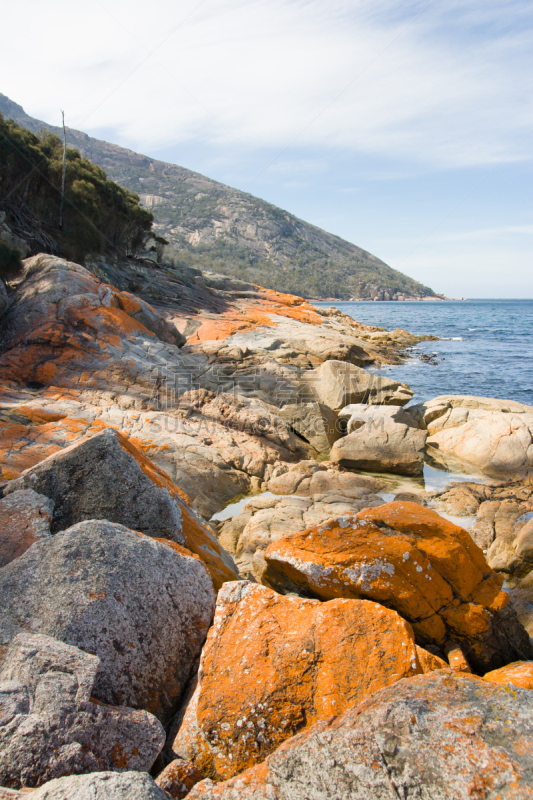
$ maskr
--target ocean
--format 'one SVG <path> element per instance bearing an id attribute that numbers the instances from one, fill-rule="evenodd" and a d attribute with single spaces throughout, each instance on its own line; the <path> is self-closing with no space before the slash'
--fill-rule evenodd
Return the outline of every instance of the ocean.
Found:
<path id="1" fill-rule="evenodd" d="M 339 302 L 314 303 L 318 306 L 334 306 L 362 323 L 383 327 L 389 330 L 400 328 L 417 335 L 432 334 L 439 337 L 439 341 L 423 342 L 411 350 L 412 357 L 401 366 L 389 366 L 371 371 L 409 384 L 415 395 L 412 402 L 421 402 L 442 394 L 463 394 L 508 399 L 533 405 L 533 300 L 466 300 L 468 301 L 418 302 Z M 433 356 L 434 365 L 426 363 L 419 357 L 424 354 Z"/>

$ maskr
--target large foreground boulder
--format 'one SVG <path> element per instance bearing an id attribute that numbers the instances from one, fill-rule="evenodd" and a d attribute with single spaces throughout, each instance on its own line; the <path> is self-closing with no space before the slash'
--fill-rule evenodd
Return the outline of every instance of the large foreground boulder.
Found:
<path id="1" fill-rule="evenodd" d="M 525 800 L 533 795 L 533 692 L 521 689 L 512 690 L 471 677 L 438 671 L 394 684 L 342 715 L 319 723 L 284 744 L 263 763 L 225 783 L 216 784 L 209 780 L 197 784 L 188 796 L 192 800 L 338 800 L 397 800 L 401 798 L 418 798 L 430 800 L 495 800 L 499 798 Z"/>
<path id="2" fill-rule="evenodd" d="M 37 790 L 29 795 L 25 793 L 18 793 L 21 799 L 31 797 L 31 800 L 168 800 L 168 795 L 156 785 L 153 779 L 146 773 L 131 771 L 127 771 L 120 774 L 108 771 L 76 776 L 74 775 L 53 780 L 47 783 Z"/>
<path id="3" fill-rule="evenodd" d="M 375 472 L 384 472 L 415 476 L 423 474 L 424 450 L 427 432 L 416 427 L 408 414 L 400 409 L 384 406 L 353 404 L 342 411 L 348 410 L 350 414 L 347 424 L 348 435 L 336 441 L 332 448 L 330 457 L 332 461 L 347 467 Z"/>
<path id="4" fill-rule="evenodd" d="M 312 397 L 337 412 L 349 403 L 361 403 L 403 406 L 413 397 L 413 391 L 405 384 L 401 384 L 383 376 L 371 374 L 364 369 L 346 361 L 328 360 L 315 369 L 305 372 L 302 377 Z"/>
<path id="5" fill-rule="evenodd" d="M 0 653 L 19 632 L 43 633 L 98 656 L 101 662 L 94 686 L 94 696 L 104 702 L 149 710 L 161 719 L 166 719 L 189 679 L 205 638 L 214 610 L 214 594 L 209 576 L 203 564 L 185 549 L 168 542 L 159 541 L 104 520 L 83 522 L 34 545 L 21 556 L 0 570 Z"/>
<path id="6" fill-rule="evenodd" d="M 465 531 L 431 510 L 410 502 L 394 502 L 360 512 L 355 516 L 346 516 L 312 529 L 280 539 L 268 547 L 264 554 L 267 565 L 262 581 L 280 591 L 294 591 L 326 600 L 336 597 L 360 597 L 373 600 L 394 609 L 412 624 L 418 643 L 443 647 L 448 639 L 460 643 L 471 666 L 481 674 L 516 660 L 533 658 L 533 644 L 518 619 L 507 594 L 501 591 L 502 578 L 489 568 L 481 551 Z"/>
<path id="7" fill-rule="evenodd" d="M 13 787 L 33 787 L 63 775 L 114 769 L 132 769 L 149 771 L 165 742 L 165 731 L 160 722 L 146 711 L 137 711 L 123 706 L 119 708 L 93 703 L 90 699 L 100 660 L 76 648 L 45 636 L 22 633 L 15 637 L 0 667 L 0 784 Z"/>
<path id="8" fill-rule="evenodd" d="M 63 530 L 78 522 L 89 519 L 107 519 L 153 537 L 170 539 L 198 554 L 208 567 L 216 588 L 225 580 L 234 580 L 238 575 L 230 557 L 222 550 L 215 537 L 187 502 L 188 498 L 172 483 L 166 473 L 155 465 L 125 437 L 111 428 L 106 428 L 101 433 L 70 446 L 45 459 L 10 482 L 5 492 L 9 493 L 21 489 L 32 489 L 52 499 L 55 505 L 52 524 L 52 532 Z"/>
<path id="9" fill-rule="evenodd" d="M 368 601 L 336 600 L 323 604 L 317 601 L 283 597 L 264 587 L 245 582 L 227 583 L 219 593 L 215 618 L 202 654 L 198 683 L 172 747 L 174 755 L 192 761 L 204 778 L 226 779 L 261 761 L 286 739 L 320 719 L 341 713 L 384 686 L 421 672 L 411 627 L 394 612 Z"/>
<path id="10" fill-rule="evenodd" d="M 35 542 L 50 535 L 50 525 L 52 517 L 54 504 L 50 499 L 30 489 L 15 491 L 7 497 L 0 500 L 0 568 L 24 553 Z"/>
<path id="11" fill-rule="evenodd" d="M 427 428 L 429 434 L 427 445 L 432 458 L 445 466 L 457 467 L 458 463 L 470 469 L 498 479 L 519 479 L 533 470 L 533 407 L 512 401 L 461 395 L 447 395 L 438 397 L 413 409 L 420 419 L 420 424 Z"/>

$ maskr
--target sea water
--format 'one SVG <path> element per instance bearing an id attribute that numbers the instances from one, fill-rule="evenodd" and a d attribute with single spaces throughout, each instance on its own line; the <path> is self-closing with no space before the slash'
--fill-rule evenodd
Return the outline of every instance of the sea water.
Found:
<path id="1" fill-rule="evenodd" d="M 442 394 L 464 394 L 513 400 L 533 406 L 533 300 L 469 300 L 465 301 L 389 302 L 336 302 L 316 303 L 317 307 L 333 305 L 362 323 L 389 329 L 400 328 L 417 335 L 430 334 L 439 337 L 439 341 L 422 342 L 410 351 L 412 357 L 400 366 L 390 366 L 370 370 L 408 384 L 416 394 L 412 402 L 422 402 Z M 422 355 L 431 356 L 434 363 L 429 364 L 420 359 Z"/>

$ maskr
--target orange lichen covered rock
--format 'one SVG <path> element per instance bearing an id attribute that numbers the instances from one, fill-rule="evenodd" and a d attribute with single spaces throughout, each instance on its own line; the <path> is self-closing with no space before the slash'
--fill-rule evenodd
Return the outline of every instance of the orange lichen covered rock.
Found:
<path id="1" fill-rule="evenodd" d="M 285 743 L 262 763 L 224 783 L 205 780 L 195 786 L 187 800 L 347 800 L 392 800 L 421 798 L 433 800 L 529 800 L 533 794 L 533 694 L 529 691 L 490 684 L 476 677 L 443 671 L 435 671 L 387 687 L 342 715 L 320 722 Z"/>
<path id="2" fill-rule="evenodd" d="M 314 600 L 281 596 L 264 587 L 243 581 L 225 584 L 218 596 L 215 619 L 202 653 L 198 682 L 172 746 L 175 755 L 193 762 L 204 778 L 226 779 L 261 761 L 285 740 L 322 718 L 341 713 L 383 687 L 421 672 L 411 627 L 394 612 L 372 602 L 338 599 L 324 604 Z"/>
<path id="3" fill-rule="evenodd" d="M 501 591 L 502 578 L 489 568 L 481 551 L 464 530 L 440 517 L 436 512 L 410 502 L 394 502 L 334 520 L 321 526 L 283 538 L 270 545 L 265 552 L 267 568 L 263 576 L 264 583 L 282 591 L 296 591 L 326 600 L 336 597 L 363 597 L 393 608 L 413 625 L 418 642 L 443 646 L 448 638 L 460 643 L 473 667 L 480 672 L 501 666 L 517 658 L 533 658 L 533 647 L 505 593 Z"/>
<path id="4" fill-rule="evenodd" d="M 82 438 L 100 432 L 105 426 L 98 420 L 91 422 L 83 417 L 72 419 L 65 414 L 57 415 L 47 412 L 43 409 L 35 409 L 20 405 L 14 415 L 17 421 L 0 419 L 0 459 L 2 479 L 11 480 L 41 461 Z"/>
<path id="5" fill-rule="evenodd" d="M 202 777 L 196 768 L 191 762 L 180 759 L 175 759 L 159 774 L 155 780 L 156 784 L 175 800 L 182 800 Z"/>
<path id="6" fill-rule="evenodd" d="M 510 685 L 526 689 L 533 690 L 533 661 L 517 661 L 499 669 L 486 673 L 483 677 L 486 681 Z"/>
<path id="7" fill-rule="evenodd" d="M 122 449 L 133 457 L 145 475 L 157 486 L 167 490 L 171 497 L 175 500 L 181 511 L 181 531 L 185 546 L 194 554 L 198 555 L 207 567 L 216 591 L 226 581 L 233 581 L 238 575 L 232 560 L 219 544 L 213 533 L 205 524 L 195 510 L 192 502 L 185 492 L 173 484 L 166 472 L 151 461 L 140 449 L 136 447 L 125 437 L 117 432 L 117 440 Z"/>
<path id="8" fill-rule="evenodd" d="M 473 673 L 460 645 L 451 641 L 446 643 L 445 650 L 450 666 L 455 671 L 469 674 Z"/>
<path id="9" fill-rule="evenodd" d="M 441 669 L 449 669 L 449 664 L 444 660 L 416 644 L 417 655 L 423 672 L 426 673 Z"/>
<path id="10" fill-rule="evenodd" d="M 158 339 L 177 346 L 185 341 L 176 329 L 159 316 L 147 302 L 102 282 L 84 267 L 50 255 L 40 254 L 25 261 L 23 281 L 13 297 L 13 303 L 3 331 L 3 352 L 0 356 L 0 365 L 4 379 L 23 383 L 38 383 L 44 385 L 73 386 L 85 375 L 85 384 L 99 385 L 111 380 L 111 373 L 134 380 L 138 373 L 129 340 L 139 338 L 154 342 Z"/>

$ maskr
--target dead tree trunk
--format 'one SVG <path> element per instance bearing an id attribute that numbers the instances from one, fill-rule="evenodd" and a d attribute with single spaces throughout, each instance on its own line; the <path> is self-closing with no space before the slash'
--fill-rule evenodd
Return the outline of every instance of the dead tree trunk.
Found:
<path id="1" fill-rule="evenodd" d="M 66 163 L 66 133 L 65 124 L 64 111 L 61 111 L 62 115 L 63 129 L 63 133 L 64 145 L 63 149 L 62 172 L 62 178 L 61 199 L 60 203 L 59 224 L 60 229 L 64 228 L 63 227 L 63 211 L 64 203 L 65 185 Z"/>

